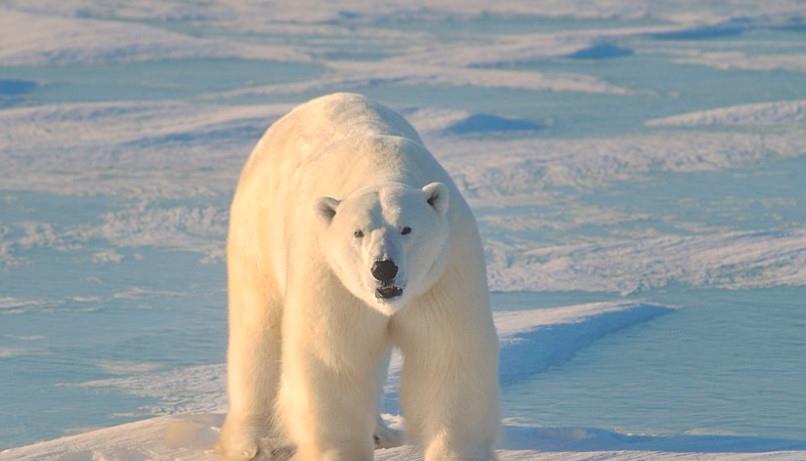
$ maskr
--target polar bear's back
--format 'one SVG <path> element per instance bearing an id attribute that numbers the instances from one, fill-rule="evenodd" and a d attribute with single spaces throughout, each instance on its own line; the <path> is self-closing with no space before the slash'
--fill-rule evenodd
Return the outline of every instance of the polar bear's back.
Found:
<path id="1" fill-rule="evenodd" d="M 245 174 L 255 164 L 263 162 L 265 157 L 282 155 L 284 158 L 271 158 L 272 163 L 291 161 L 294 165 L 298 162 L 306 163 L 316 156 L 328 151 L 327 147 L 352 138 L 366 138 L 370 136 L 396 136 L 422 144 L 420 137 L 411 125 L 397 113 L 361 95 L 349 93 L 335 93 L 314 99 L 297 107 L 274 123 L 264 135 L 255 148 L 245 168 Z"/>
<path id="2" fill-rule="evenodd" d="M 361 95 L 352 93 L 336 93 L 314 99 L 297 107 L 284 118 L 297 129 L 307 126 L 313 130 L 310 134 L 313 138 L 321 137 L 328 138 L 340 138 L 358 135 L 364 136 L 370 134 L 398 136 L 421 142 L 418 135 L 408 122 L 395 112 Z"/>

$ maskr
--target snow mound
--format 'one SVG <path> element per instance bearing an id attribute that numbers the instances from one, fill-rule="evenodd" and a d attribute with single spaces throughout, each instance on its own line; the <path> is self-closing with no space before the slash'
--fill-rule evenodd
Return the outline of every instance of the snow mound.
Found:
<path id="1" fill-rule="evenodd" d="M 489 114 L 480 113 L 469 116 L 458 121 L 447 127 L 445 131 L 452 134 L 474 134 L 504 132 L 519 131 L 534 131 L 541 130 L 544 126 L 538 123 L 523 119 L 505 117 Z"/>

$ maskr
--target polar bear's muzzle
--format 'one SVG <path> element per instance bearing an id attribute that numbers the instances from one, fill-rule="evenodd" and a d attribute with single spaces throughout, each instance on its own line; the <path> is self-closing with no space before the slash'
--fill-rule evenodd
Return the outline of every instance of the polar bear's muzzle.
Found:
<path id="1" fill-rule="evenodd" d="M 371 273 L 376 280 L 383 285 L 375 290 L 376 298 L 385 299 L 389 299 L 402 295 L 402 289 L 393 283 L 398 272 L 398 266 L 390 259 L 375 261 L 371 269 Z"/>

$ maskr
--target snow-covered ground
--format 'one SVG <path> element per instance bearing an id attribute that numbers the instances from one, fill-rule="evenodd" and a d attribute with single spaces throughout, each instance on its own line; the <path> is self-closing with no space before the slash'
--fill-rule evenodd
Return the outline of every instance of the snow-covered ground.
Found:
<path id="1" fill-rule="evenodd" d="M 496 317 L 502 336 L 502 398 L 507 419 L 501 459 L 806 459 L 806 451 L 805 369 L 806 227 L 806 9 L 801 1 L 646 0 L 362 1 L 321 2 L 0 0 L 0 449 L 56 440 L 0 453 L 0 459 L 203 459 L 226 407 L 222 378 L 225 337 L 224 246 L 228 203 L 243 160 L 265 128 L 296 103 L 337 89 L 361 92 L 389 104 L 411 120 L 473 206 L 483 234 Z M 393 371 L 383 411 L 398 413 Z M 405 448 L 378 452 L 377 459 L 408 459 Z"/>
<path id="2" fill-rule="evenodd" d="M 586 460 L 629 461 L 642 460 L 687 460 L 746 461 L 754 460 L 802 461 L 806 453 L 792 448 L 787 442 L 746 440 L 739 437 L 709 436 L 681 436 L 668 438 L 618 434 L 605 431 L 580 428 L 548 428 L 511 424 L 504 426 L 502 448 L 496 451 L 500 461 Z M 195 414 L 191 415 L 165 416 L 34 444 L 0 453 L 0 459 L 19 461 L 105 460 L 128 461 L 152 460 L 211 461 L 217 459 L 209 448 L 215 444 L 218 429 L 223 422 L 223 414 Z M 375 459 L 379 461 L 422 460 L 422 455 L 408 445 L 394 448 L 375 450 Z M 754 447 L 763 446 L 765 451 L 754 451 Z"/>
<path id="3" fill-rule="evenodd" d="M 0 460 L 70 460 L 89 459 L 142 460 L 146 459 L 215 460 L 211 450 L 223 419 L 224 366 L 216 365 L 196 367 L 168 373 L 151 373 L 135 378 L 110 379 L 83 383 L 89 387 L 116 387 L 161 397 L 163 409 L 175 414 L 88 432 L 0 452 Z M 730 460 L 753 459 L 802 459 L 806 454 L 806 442 L 747 437 L 704 435 L 655 436 L 638 434 L 624 434 L 593 428 L 542 427 L 507 419 L 498 451 L 501 460 L 588 459 L 624 460 L 631 459 L 709 459 Z M 672 308 L 642 303 L 595 303 L 565 307 L 514 311 L 498 313 L 495 318 L 502 344 L 501 381 L 505 386 L 568 360 L 579 350 L 598 338 L 669 312 Z M 412 447 L 376 450 L 377 460 L 421 459 Z M 401 361 L 393 359 L 386 403 L 396 400 L 396 376 Z M 393 427 L 400 427 L 402 422 L 393 413 L 384 415 Z"/>

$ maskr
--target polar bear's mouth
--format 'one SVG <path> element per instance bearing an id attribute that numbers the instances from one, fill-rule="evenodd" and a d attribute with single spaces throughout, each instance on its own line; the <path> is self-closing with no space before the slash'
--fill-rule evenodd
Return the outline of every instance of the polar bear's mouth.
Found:
<path id="1" fill-rule="evenodd" d="M 401 295 L 403 290 L 399 287 L 392 285 L 388 286 L 377 288 L 375 294 L 376 298 L 387 299 L 393 298 Z"/>

